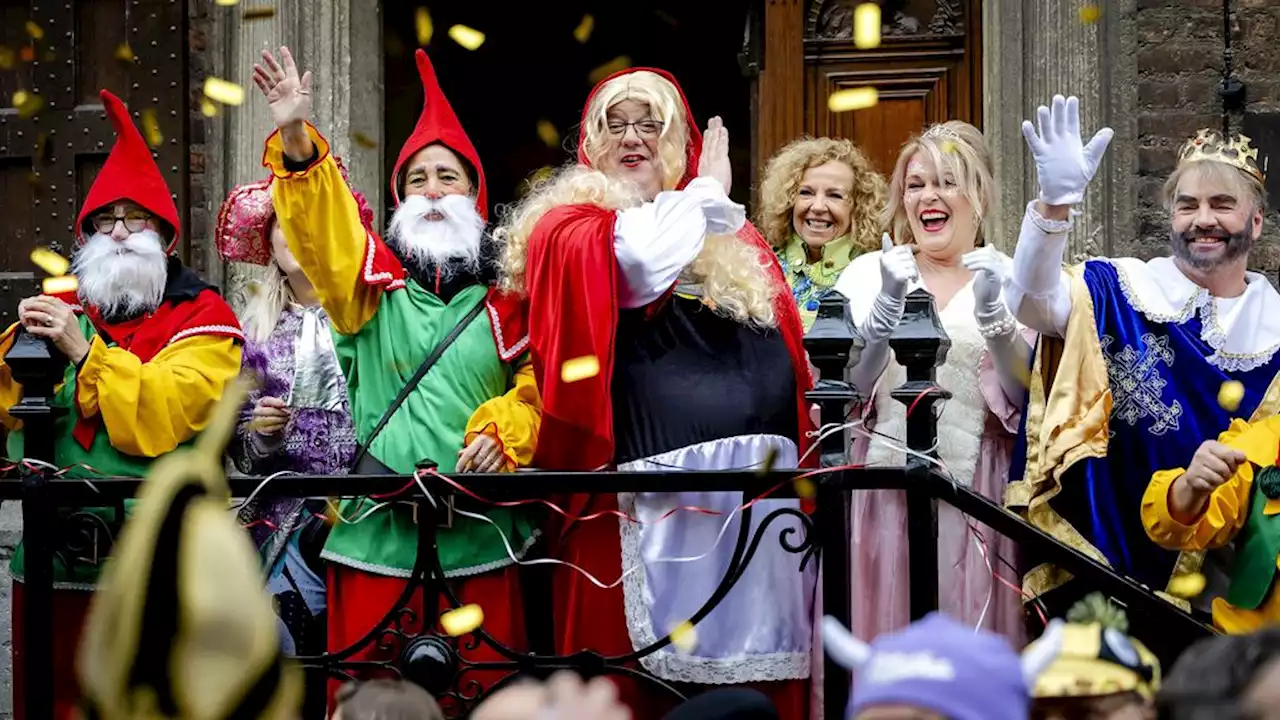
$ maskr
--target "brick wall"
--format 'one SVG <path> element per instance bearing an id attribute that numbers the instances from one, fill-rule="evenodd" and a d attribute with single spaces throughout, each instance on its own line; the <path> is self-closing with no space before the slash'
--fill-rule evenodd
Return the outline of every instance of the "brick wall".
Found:
<path id="1" fill-rule="evenodd" d="M 1137 247 L 1126 248 L 1121 238 L 1117 248 L 1149 256 L 1167 253 L 1168 216 L 1160 201 L 1160 186 L 1174 167 L 1178 146 L 1199 127 L 1221 128 L 1222 105 L 1218 92 L 1223 66 L 1223 0 L 1137 0 L 1138 123 L 1139 145 L 1136 184 L 1139 196 L 1137 228 L 1140 239 Z M 1234 13 L 1232 32 L 1235 76 L 1246 84 L 1248 101 L 1244 114 L 1280 112 L 1280 51 L 1275 44 L 1280 8 L 1274 0 L 1231 0 Z M 1262 243 L 1255 250 L 1252 263 L 1274 279 L 1280 264 L 1280 215 L 1274 208 L 1267 216 Z M 1260 147 L 1261 152 L 1280 164 L 1280 147 Z M 1243 114 L 1235 113 L 1230 120 L 1233 133 L 1242 129 Z"/>

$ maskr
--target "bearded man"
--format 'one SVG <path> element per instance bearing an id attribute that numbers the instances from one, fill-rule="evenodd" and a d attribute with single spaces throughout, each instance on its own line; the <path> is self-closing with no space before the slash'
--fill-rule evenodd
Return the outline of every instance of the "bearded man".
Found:
<path id="1" fill-rule="evenodd" d="M 675 79 L 665 71 L 635 68 L 607 78 L 592 91 L 582 117 L 578 164 L 524 200 L 505 226 L 504 283 L 527 297 L 531 345 L 545 417 L 534 464 L 550 469 L 696 470 L 753 468 L 775 453 L 778 467 L 795 467 L 803 456 L 810 424 L 804 394 L 811 384 L 798 314 L 773 253 L 729 196 L 728 133 L 716 117 L 703 137 Z M 691 618 L 718 586 L 732 554 L 732 542 L 717 542 L 722 533 L 735 537 L 742 494 L 691 492 L 577 496 L 571 514 L 605 514 L 605 519 L 574 523 L 562 531 L 559 557 L 593 574 L 598 585 L 576 570 L 558 567 L 555 591 L 558 652 L 571 653 L 587 648 L 615 656 L 648 646 Z M 643 667 L 664 680 L 708 685 L 760 683 L 785 718 L 807 718 L 813 575 L 779 544 L 774 524 L 734 588 L 696 627 L 698 646 L 685 653 L 667 646 L 639 660 Z M 639 718 L 662 714 L 627 680 L 622 693 Z M 777 507 L 797 507 L 796 501 L 770 500 L 756 504 L 755 524 Z M 658 519 L 680 506 L 702 506 L 721 515 L 682 513 Z M 605 513 L 618 510 L 641 521 L 616 524 Z"/>
<path id="2" fill-rule="evenodd" d="M 1032 374 L 1023 459 L 1016 457 L 1008 499 L 1029 521 L 1074 547 L 1157 591 L 1165 590 L 1172 575 L 1201 571 L 1201 557 L 1164 551 L 1148 538 L 1142 522 L 1143 493 L 1155 471 L 1188 467 L 1198 445 L 1226 431 L 1233 420 L 1273 416 L 1280 410 L 1280 296 L 1265 276 L 1247 271 L 1250 248 L 1261 234 L 1266 201 L 1264 175 L 1248 138 L 1202 129 L 1182 146 L 1177 167 L 1164 185 L 1163 198 L 1169 214 L 1171 256 L 1145 261 L 1132 258 L 1098 258 L 1064 271 L 1062 265 L 1072 204 L 1080 203 L 1112 133 L 1104 128 L 1086 145 L 1081 141 L 1077 99 L 1056 97 L 1051 108 L 1039 108 L 1040 132 L 1026 122 L 1023 129 L 1036 161 L 1041 197 L 1027 206 L 1005 301 L 1021 322 L 1043 333 Z M 1049 565 L 1034 567 L 1024 581 L 1035 596 L 1062 585 L 1068 578 Z M 1210 587 L 1197 601 L 1206 612 L 1210 599 L 1226 590 L 1225 578 L 1208 563 L 1203 570 Z M 1055 607 L 1079 597 L 1069 586 L 1047 597 Z M 1159 639 L 1161 632 L 1144 633 L 1135 617 L 1134 635 Z"/>
<path id="3" fill-rule="evenodd" d="M 335 344 L 347 382 L 357 438 L 366 453 L 353 472 L 413 473 L 419 460 L 435 461 L 441 472 L 510 471 L 531 461 L 540 421 L 540 402 L 517 304 L 491 292 L 484 231 L 488 200 L 480 159 L 439 86 L 429 58 L 419 49 L 416 59 L 425 94 L 422 112 L 393 169 L 390 188 L 398 205 L 384 241 L 362 223 L 357 205 L 329 151 L 329 143 L 309 124 L 310 72 L 301 77 L 287 48 L 280 48 L 280 63 L 267 51 L 253 78 L 268 100 L 277 129 L 267 140 L 263 163 L 272 170 L 274 206 L 289 247 L 311 281 L 336 333 Z M 336 522 L 322 555 L 330 562 L 328 647 L 341 650 L 364 637 L 397 603 L 417 556 L 417 518 L 410 505 L 396 502 L 376 509 L 377 501 L 361 498 L 342 502 L 339 509 L 346 522 Z M 484 607 L 486 631 L 517 651 L 525 645 L 522 603 L 515 560 L 530 548 L 538 534 L 529 516 L 519 509 L 488 508 L 488 522 L 460 516 L 438 531 L 439 560 L 460 601 Z M 456 329 L 456 338 L 395 408 L 395 399 Z M 472 661 L 504 659 L 481 642 L 477 650 L 461 650 Z M 387 654 L 368 647 L 350 659 L 379 659 Z M 475 673 L 460 680 L 490 682 L 494 673 Z"/>
<path id="4" fill-rule="evenodd" d="M 19 304 L 19 321 L 0 337 L 0 357 L 21 331 L 50 341 L 70 361 L 52 404 L 66 411 L 56 421 L 55 463 L 73 477 L 144 476 L 154 459 L 192 441 L 205 426 L 227 383 L 239 373 L 243 336 L 233 311 L 214 289 L 169 253 L 176 247 L 181 220 L 162 175 L 122 102 L 104 89 L 100 96 L 119 137 L 84 201 L 77 223 L 79 245 L 71 267 L 79 289 L 66 295 L 29 297 Z M 74 679 L 74 660 L 83 620 L 109 546 L 106 534 L 83 554 L 59 553 L 54 561 L 54 615 L 55 715 L 60 718 L 76 716 L 77 694 Z M 23 554 L 21 545 L 13 557 L 13 660 L 16 717 L 24 717 Z M 9 368 L 0 363 L 0 418 L 10 430 L 8 457 L 24 457 L 21 424 L 6 412 L 22 398 L 23 388 L 13 381 Z M 87 511 L 101 518 L 104 530 L 120 520 L 110 508 L 94 508 Z"/>

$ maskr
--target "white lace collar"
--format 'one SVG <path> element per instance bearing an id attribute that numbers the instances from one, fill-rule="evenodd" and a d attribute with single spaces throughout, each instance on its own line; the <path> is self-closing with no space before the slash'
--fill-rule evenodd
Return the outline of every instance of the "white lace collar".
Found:
<path id="1" fill-rule="evenodd" d="M 1244 294 L 1231 303 L 1223 302 L 1223 313 L 1219 315 L 1219 303 L 1209 292 L 1186 277 L 1171 258 L 1163 257 L 1144 262 L 1135 258 L 1116 258 L 1106 260 L 1116 268 L 1122 290 L 1129 303 L 1150 321 L 1164 323 L 1183 323 L 1198 311 L 1202 326 L 1200 338 L 1216 352 L 1206 359 L 1213 365 L 1226 371 L 1245 372 L 1267 364 L 1280 346 L 1280 294 L 1263 275 L 1252 272 L 1246 274 L 1247 287 Z"/>

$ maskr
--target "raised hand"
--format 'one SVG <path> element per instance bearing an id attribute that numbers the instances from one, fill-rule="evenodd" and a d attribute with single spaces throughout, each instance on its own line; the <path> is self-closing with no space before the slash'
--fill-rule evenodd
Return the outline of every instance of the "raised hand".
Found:
<path id="1" fill-rule="evenodd" d="M 895 246 L 888 233 L 882 235 L 882 253 L 880 259 L 880 266 L 882 278 L 882 286 L 881 293 L 899 301 L 905 297 L 910 283 L 918 277 L 918 270 L 915 260 L 915 247 L 911 245 Z"/>
<path id="2" fill-rule="evenodd" d="M 1001 306 L 1001 293 L 1004 283 L 1011 271 L 1011 260 L 992 247 L 986 246 L 972 251 L 962 256 L 962 265 L 975 274 L 974 282 L 975 312 L 990 314 Z"/>
<path id="3" fill-rule="evenodd" d="M 1023 122 L 1022 131 L 1035 160 L 1040 187 L 1039 199 L 1045 206 L 1063 206 L 1082 202 L 1086 188 L 1096 173 L 1113 134 L 1110 128 L 1101 128 L 1086 145 L 1082 142 L 1079 119 L 1079 103 L 1077 98 L 1058 95 L 1053 98 L 1052 109 L 1041 106 L 1037 112 L 1038 131 L 1029 120 Z"/>
<path id="4" fill-rule="evenodd" d="M 699 162 L 698 177 L 711 177 L 719 181 L 724 188 L 726 195 L 730 191 L 732 180 L 732 170 L 729 158 L 729 136 L 721 118 L 718 116 L 711 118 L 703 135 L 703 142 Z"/>
<path id="5" fill-rule="evenodd" d="M 268 101 L 273 120 L 278 128 L 295 128 L 310 118 L 312 73 L 308 71 L 299 77 L 298 70 L 290 51 L 283 45 L 280 49 L 279 63 L 268 49 L 262 51 L 263 64 L 254 64 L 253 80 Z"/>

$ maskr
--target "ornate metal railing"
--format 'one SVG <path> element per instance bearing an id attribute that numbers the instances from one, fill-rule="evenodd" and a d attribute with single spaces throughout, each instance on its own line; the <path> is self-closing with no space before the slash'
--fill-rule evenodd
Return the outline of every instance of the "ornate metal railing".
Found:
<path id="1" fill-rule="evenodd" d="M 668 634 L 647 647 L 614 657 L 585 648 L 568 655 L 519 652 L 502 644 L 482 628 L 456 639 L 433 632 L 441 596 L 450 607 L 459 605 L 442 570 L 436 550 L 437 514 L 455 498 L 456 488 L 429 472 L 407 488 L 408 475 L 326 476 L 282 475 L 263 485 L 261 477 L 232 477 L 229 482 L 236 497 L 315 497 L 379 495 L 417 505 L 418 559 L 402 594 L 361 640 L 338 652 L 298 658 L 315 680 L 389 673 L 411 679 L 435 693 L 452 716 L 463 716 L 488 694 L 522 675 L 540 676 L 569 668 L 587 676 L 610 674 L 632 677 L 659 692 L 682 698 L 681 689 L 643 670 L 637 662 L 672 643 Z M 743 508 L 731 561 L 714 592 L 690 620 L 695 624 L 710 613 L 732 589 L 777 521 L 792 521 L 777 536 L 786 551 L 802 555 L 802 568 L 816 561 L 822 573 L 825 611 L 848 624 L 850 609 L 849 550 L 849 493 L 874 489 L 895 489 L 907 492 L 911 615 L 918 618 L 938 608 L 936 504 L 941 500 L 1127 605 L 1134 612 L 1163 617 L 1169 632 L 1193 640 L 1212 631 L 1135 583 L 1027 524 L 988 499 L 940 475 L 924 459 L 912 458 L 902 467 L 847 469 L 848 442 L 843 431 L 822 438 L 820 465 L 829 471 L 811 476 L 817 493 L 812 514 L 789 508 L 775 509 L 754 525 L 752 507 Z M 52 623 L 53 562 L 57 554 L 74 557 L 83 552 L 84 533 L 53 532 L 60 508 L 119 505 L 136 494 L 142 480 L 135 478 L 94 478 L 92 487 L 82 481 L 58 477 L 37 464 L 23 464 L 18 478 L 0 479 L 0 500 L 22 500 L 25 538 L 25 698 L 28 719 L 53 717 L 52 636 L 61 630 Z M 468 474 L 463 482 L 470 492 L 498 501 L 578 493 L 713 491 L 738 493 L 746 500 L 775 488 L 774 497 L 797 497 L 792 480 L 799 471 L 775 469 L 743 472 L 526 472 L 514 483 L 510 475 Z M 909 406 L 906 445 L 926 456 L 934 446 L 937 420 L 931 405 L 947 395 L 934 384 L 935 366 L 945 359 L 948 344 L 927 292 L 909 295 L 906 316 L 891 340 L 897 359 L 907 370 L 907 382 L 892 395 Z M 6 359 L 27 393 L 13 413 L 26 423 L 26 457 L 52 462 L 55 411 L 49 402 L 64 365 L 42 343 L 20 339 Z M 861 349 L 843 301 L 828 297 L 804 344 L 824 378 L 838 378 Z M 857 394 L 842 380 L 823 379 L 809 395 L 821 408 L 823 426 L 844 424 Z M 849 676 L 828 661 L 824 678 L 827 717 L 841 717 L 848 697 Z M 470 662 L 458 652 L 487 644 L 502 660 Z M 470 676 L 479 671 L 502 674 L 486 690 Z M 354 658 L 372 646 L 393 659 L 374 661 Z M 89 529 L 100 543 L 103 535 L 96 526 Z M 409 602 L 420 588 L 421 606 Z"/>

